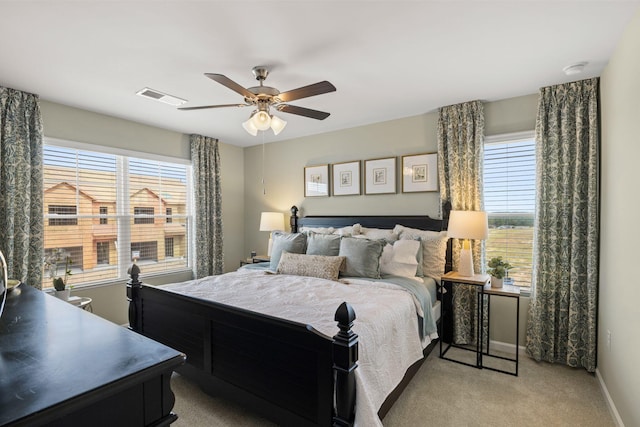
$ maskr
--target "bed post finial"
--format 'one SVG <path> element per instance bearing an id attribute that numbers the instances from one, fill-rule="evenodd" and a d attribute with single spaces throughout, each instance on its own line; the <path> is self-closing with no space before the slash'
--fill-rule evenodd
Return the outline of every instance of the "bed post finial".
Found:
<path id="1" fill-rule="evenodd" d="M 296 205 L 292 206 L 290 210 L 291 212 L 290 220 L 291 232 L 293 233 L 297 233 L 298 231 L 298 218 L 297 214 L 299 210 Z"/>
<path id="2" fill-rule="evenodd" d="M 333 426 L 353 426 L 355 415 L 355 400 L 356 396 L 355 371 L 357 367 L 358 351 L 358 335 L 351 330 L 354 321 L 356 317 L 355 312 L 351 306 L 344 301 L 335 312 L 335 319 L 338 323 L 339 333 L 333 337 L 333 368 L 336 374 L 335 379 L 335 396 L 336 402 L 335 415 L 333 419 Z"/>
<path id="3" fill-rule="evenodd" d="M 126 287 L 127 300 L 129 301 L 129 310 L 128 314 L 129 318 L 129 329 L 140 332 L 139 331 L 141 324 L 141 310 L 139 296 L 139 291 L 142 284 L 139 280 L 140 269 L 135 262 L 134 262 L 127 271 L 130 276 L 130 280 L 127 282 Z"/>

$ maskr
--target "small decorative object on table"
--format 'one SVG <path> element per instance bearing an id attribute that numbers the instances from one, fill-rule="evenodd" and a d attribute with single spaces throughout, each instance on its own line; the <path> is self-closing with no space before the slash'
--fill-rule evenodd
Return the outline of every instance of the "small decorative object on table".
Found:
<path id="1" fill-rule="evenodd" d="M 66 301 L 69 297 L 70 289 L 66 287 L 68 277 L 72 275 L 70 268 L 72 261 L 70 254 L 64 251 L 60 247 L 52 250 L 50 254 L 44 258 L 44 267 L 48 272 L 49 278 L 51 278 L 56 292 L 55 296 Z M 64 276 L 60 277 L 58 274 L 58 264 L 63 260 L 65 265 L 64 270 Z"/>
<path id="2" fill-rule="evenodd" d="M 503 260 L 501 256 L 499 256 L 491 259 L 488 264 L 489 270 L 488 268 L 487 273 L 491 275 L 491 288 L 503 288 L 503 279 L 507 274 L 509 269 L 514 267 L 507 262 Z"/>

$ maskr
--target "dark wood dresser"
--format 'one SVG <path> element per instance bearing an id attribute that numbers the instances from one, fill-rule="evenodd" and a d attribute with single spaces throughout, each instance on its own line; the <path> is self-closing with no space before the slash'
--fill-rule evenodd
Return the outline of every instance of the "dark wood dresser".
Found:
<path id="1" fill-rule="evenodd" d="M 8 295 L 4 312 L 0 318 L 0 426 L 150 426 L 163 426 L 171 424 L 178 417 L 171 412 L 175 399 L 170 387 L 171 372 L 184 362 L 184 354 L 23 284 Z"/>

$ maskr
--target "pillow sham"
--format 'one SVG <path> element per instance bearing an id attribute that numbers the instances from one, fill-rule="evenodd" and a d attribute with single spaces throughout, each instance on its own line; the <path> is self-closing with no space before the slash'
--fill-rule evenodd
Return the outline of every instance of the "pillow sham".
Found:
<path id="1" fill-rule="evenodd" d="M 281 274 L 296 275 L 300 276 L 313 277 L 336 281 L 338 279 L 340 268 L 346 258 L 339 256 L 333 256 L 311 255 L 290 253 L 285 250 L 281 254 L 280 260 L 275 273 Z"/>
<path id="2" fill-rule="evenodd" d="M 340 243 L 342 236 L 335 234 L 321 234 L 310 232 L 307 236 L 307 242 L 306 255 L 314 255 L 337 256 L 339 253 L 340 247 Z"/>
<path id="3" fill-rule="evenodd" d="M 345 267 L 343 275 L 347 276 L 373 278 L 380 278 L 380 259 L 384 245 L 384 241 L 352 237 L 342 237 L 340 244 L 339 256 L 344 256 L 346 259 Z"/>
<path id="4" fill-rule="evenodd" d="M 382 255 L 380 259 L 380 270 L 382 274 L 387 274 L 397 276 L 412 278 L 416 276 L 417 270 L 419 263 L 417 259 L 417 254 L 421 247 L 421 243 L 416 240 L 398 240 L 392 244 L 388 244 L 384 247 Z"/>
<path id="5" fill-rule="evenodd" d="M 444 272 L 446 261 L 446 253 L 448 237 L 446 231 L 435 232 L 437 231 L 421 230 L 398 225 L 393 229 L 400 232 L 400 240 L 420 239 L 422 248 L 422 267 L 424 276 L 432 277 L 439 285 L 441 276 Z"/>
<path id="6" fill-rule="evenodd" d="M 272 236 L 272 246 L 270 262 L 270 270 L 276 270 L 283 250 L 292 253 L 304 254 L 306 246 L 306 235 L 302 233 L 288 233 L 275 231 Z"/>

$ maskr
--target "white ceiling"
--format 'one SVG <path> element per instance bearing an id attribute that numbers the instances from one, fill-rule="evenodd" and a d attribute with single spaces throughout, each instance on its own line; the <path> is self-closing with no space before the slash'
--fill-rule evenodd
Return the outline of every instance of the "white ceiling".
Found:
<path id="1" fill-rule="evenodd" d="M 146 86 L 190 101 L 185 106 L 242 103 L 241 96 L 202 75 L 206 72 L 223 74 L 246 88 L 257 84 L 250 70 L 258 64 L 272 68 L 266 84 L 285 91 L 327 79 L 337 87 L 336 92 L 290 102 L 291 104 L 332 113 L 324 122 L 278 112 L 289 124 L 278 137 L 266 131 L 266 143 L 432 112 L 440 106 L 477 99 L 488 101 L 535 93 L 540 87 L 600 75 L 628 22 L 639 8 L 640 0 L 489 1 L 485 0 L 417 1 L 242 1 L 62 1 L 0 0 L 0 85 L 39 94 L 43 99 L 181 132 L 203 134 L 233 145 L 246 146 L 262 143 L 262 136 L 250 137 L 240 126 L 250 116 L 251 108 L 211 109 L 187 112 L 134 94 Z M 582 75 L 565 76 L 561 68 L 580 61 L 589 62 Z"/>

